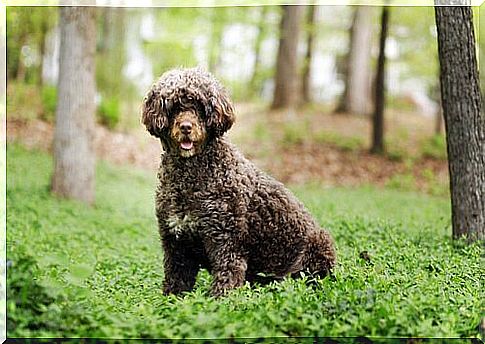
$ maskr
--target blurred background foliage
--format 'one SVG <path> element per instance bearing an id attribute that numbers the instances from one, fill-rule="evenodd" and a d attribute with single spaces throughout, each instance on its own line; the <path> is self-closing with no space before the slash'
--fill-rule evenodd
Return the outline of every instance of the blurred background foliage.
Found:
<path id="1" fill-rule="evenodd" d="M 307 13 L 309 6 L 305 6 L 298 32 L 298 86 L 305 84 L 304 73 L 309 67 L 310 89 L 310 102 L 300 101 L 295 111 L 272 112 L 268 109 L 274 96 L 277 53 L 281 34 L 280 23 L 284 10 L 282 6 L 264 6 L 131 8 L 97 7 L 96 82 L 97 122 L 110 131 L 127 133 L 142 132 L 139 122 L 140 103 L 145 93 L 157 77 L 170 68 L 201 66 L 212 72 L 227 86 L 235 103 L 239 118 L 235 140 L 249 156 L 263 162 L 272 157 L 268 170 L 279 171 L 285 160 L 280 154 L 310 155 L 317 160 L 310 144 L 331 146 L 346 153 L 364 152 L 369 145 L 369 128 L 374 99 L 374 82 L 379 50 L 380 6 L 370 7 L 367 12 L 371 35 L 368 47 L 370 54 L 367 97 L 368 109 L 364 114 L 353 114 L 347 108 L 342 115 L 337 117 L 339 105 L 344 101 L 348 79 L 352 29 L 359 6 L 317 6 L 314 22 L 310 22 Z M 390 7 L 390 19 L 386 50 L 386 158 L 403 163 L 404 174 L 410 173 L 411 165 L 422 158 L 446 161 L 446 148 L 440 110 L 439 75 L 434 7 Z M 25 121 L 40 120 L 53 125 L 56 109 L 59 49 L 59 7 L 7 7 L 7 90 L 8 120 Z M 484 62 L 484 40 L 479 36 L 484 29 L 483 12 L 476 8 L 474 12 L 480 64 Z M 308 58 L 308 36 L 313 33 L 312 56 Z M 434 169 L 435 174 L 446 174 L 446 165 L 440 165 Z M 284 180 L 288 176 L 276 174 Z"/>
<path id="2" fill-rule="evenodd" d="M 270 101 L 279 33 L 280 6 L 261 6 L 257 7 L 175 8 L 125 8 L 99 7 L 96 65 L 98 115 L 100 123 L 114 129 L 122 122 L 129 126 L 134 122 L 129 118 L 137 116 L 136 106 L 156 76 L 173 67 L 201 65 L 209 69 L 226 83 L 236 101 Z M 424 112 L 430 111 L 437 100 L 438 70 L 436 34 L 433 7 L 392 7 L 391 22 L 387 53 L 389 60 L 388 73 L 390 106 L 406 107 Z M 34 107 L 37 112 L 26 111 L 25 116 L 37 116 L 52 121 L 57 77 L 58 31 L 58 9 L 53 7 L 9 7 L 7 11 L 8 79 L 10 85 L 36 103 L 39 96 L 40 107 Z M 348 6 L 319 7 L 316 23 L 302 26 L 301 38 L 311 30 L 316 33 L 316 47 L 313 60 L 314 70 L 312 77 L 314 102 L 335 104 L 343 91 L 342 61 L 349 50 L 349 32 L 355 7 Z M 379 25 L 376 11 L 373 19 L 372 67 L 375 68 Z M 305 53 L 305 40 L 300 38 L 299 55 Z M 477 20 L 480 29 L 485 25 Z"/>
<path id="3" fill-rule="evenodd" d="M 256 7 L 174 8 L 143 8 L 135 9 L 104 7 L 98 7 L 97 67 L 98 113 L 100 122 L 111 128 L 129 120 L 120 114 L 137 117 L 133 109 L 156 76 L 173 67 L 202 65 L 220 77 L 228 86 L 236 100 L 270 101 L 279 32 L 280 6 L 261 6 Z M 390 60 L 388 70 L 390 106 L 409 106 L 427 112 L 437 99 L 438 67 L 434 9 L 430 7 L 392 7 L 391 22 L 387 55 Z M 52 108 L 57 77 L 58 31 L 58 9 L 53 7 L 8 7 L 7 12 L 7 52 L 8 60 L 7 73 L 9 84 L 16 83 L 16 91 L 36 97 L 40 95 L 41 108 L 36 115 L 46 119 L 52 119 Z M 319 8 L 316 22 L 312 25 L 303 25 L 301 36 L 313 29 L 316 35 L 314 59 L 313 92 L 315 102 L 336 103 L 343 90 L 342 62 L 349 49 L 349 31 L 355 6 L 331 6 Z M 375 68 L 379 25 L 376 11 L 373 20 L 372 65 Z M 305 39 L 300 39 L 299 54 L 304 55 Z M 485 25 L 477 20 L 480 29 Z"/>

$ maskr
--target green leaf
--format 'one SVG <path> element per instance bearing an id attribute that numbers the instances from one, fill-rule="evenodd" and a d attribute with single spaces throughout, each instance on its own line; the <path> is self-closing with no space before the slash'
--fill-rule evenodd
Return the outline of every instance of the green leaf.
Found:
<path id="1" fill-rule="evenodd" d="M 69 264 L 69 259 L 67 255 L 63 253 L 59 252 L 57 253 L 51 253 L 41 257 L 37 259 L 38 263 L 40 267 L 46 267 L 54 265 L 64 266 L 68 266 Z"/>
<path id="2" fill-rule="evenodd" d="M 78 265 L 74 265 L 70 268 L 70 272 L 67 274 L 66 279 L 68 282 L 74 285 L 81 286 L 83 285 L 85 280 L 93 274 L 94 270 L 94 266 L 92 266 L 85 264 L 76 264 Z"/>

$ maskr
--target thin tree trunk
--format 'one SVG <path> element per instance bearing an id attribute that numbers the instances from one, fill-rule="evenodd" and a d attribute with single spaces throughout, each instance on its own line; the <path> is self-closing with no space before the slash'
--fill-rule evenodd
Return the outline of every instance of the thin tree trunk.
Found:
<path id="1" fill-rule="evenodd" d="M 95 31 L 95 7 L 61 7 L 60 12 L 60 33 L 61 37 L 60 54 L 60 64 L 58 88 L 58 102 L 56 112 L 56 124 L 54 142 L 54 172 L 52 184 L 52 189 L 54 193 L 62 197 L 73 198 L 90 204 L 94 201 L 95 163 L 95 156 L 93 144 L 94 135 L 95 89 L 95 62 L 94 58 L 96 38 Z"/>
<path id="2" fill-rule="evenodd" d="M 359 115 L 369 115 L 371 104 L 371 54 L 372 40 L 373 8 L 366 6 L 356 6 L 353 22 L 350 31 L 349 49 L 346 61 L 345 88 L 341 101 L 336 112 L 347 112 Z"/>
<path id="3" fill-rule="evenodd" d="M 40 24 L 40 35 L 38 45 L 39 43 L 40 61 L 40 67 L 38 73 L 38 79 L 36 80 L 39 86 L 43 86 L 43 79 L 42 75 L 43 75 L 44 60 L 46 52 L 46 41 L 50 26 L 49 23 L 50 18 L 48 16 L 43 18 Z M 51 13 L 50 11 L 46 13 Z"/>
<path id="4" fill-rule="evenodd" d="M 260 91 L 259 77 L 261 60 L 261 53 L 262 43 L 265 37 L 266 33 L 265 26 L 265 22 L 268 11 L 268 6 L 261 6 L 260 19 L 258 25 L 258 32 L 255 40 L 254 51 L 255 57 L 253 67 L 253 71 L 251 79 L 249 84 L 250 92 L 255 95 L 259 95 Z"/>
<path id="5" fill-rule="evenodd" d="M 303 12 L 303 6 L 284 5 L 280 29 L 280 38 L 276 66 L 274 95 L 271 109 L 286 108 L 290 108 L 296 106 L 297 100 L 299 94 L 298 89 L 298 82 L 297 73 L 298 75 L 297 51 L 300 27 L 301 16 Z"/>
<path id="6" fill-rule="evenodd" d="M 458 7 L 436 7 L 436 22 L 438 34 L 438 45 L 440 65 L 441 96 L 446 130 L 451 195 L 453 238 L 465 236 L 470 240 L 485 239 L 485 116 L 482 110 L 476 54 L 474 32 L 471 7 Z"/>
<path id="7" fill-rule="evenodd" d="M 98 53 L 104 54 L 110 47 L 112 35 L 111 30 L 112 32 L 112 26 L 111 24 L 112 20 L 112 16 L 113 10 L 109 7 L 97 7 L 98 14 L 101 18 L 101 24 L 99 28 L 100 32 L 99 35 L 100 37 L 98 45 Z"/>
<path id="8" fill-rule="evenodd" d="M 315 32 L 316 10 L 316 6 L 310 5 L 308 8 L 306 24 L 307 24 L 307 47 L 304 65 L 302 81 L 302 103 L 309 103 L 312 101 L 311 92 L 311 66 L 313 55 L 313 48 L 315 36 Z"/>
<path id="9" fill-rule="evenodd" d="M 20 46 L 18 65 L 16 73 L 16 77 L 15 77 L 18 82 L 24 82 L 26 77 L 26 67 L 24 61 L 22 50 L 22 48 L 25 44 L 26 40 L 27 40 L 25 35 L 20 36 L 20 41 L 19 48 Z"/>
<path id="10" fill-rule="evenodd" d="M 39 46 L 40 54 L 40 59 L 41 59 L 39 71 L 39 76 L 37 81 L 40 86 L 43 86 L 43 79 L 42 77 L 43 73 L 44 59 L 46 51 L 46 41 L 48 29 L 48 26 L 44 22 L 41 28 L 41 30 L 40 47 Z"/>
<path id="11" fill-rule="evenodd" d="M 97 82 L 104 87 L 103 97 L 113 97 L 121 99 L 120 95 L 125 91 L 125 85 L 122 71 L 126 60 L 125 45 L 125 34 L 126 22 L 125 17 L 126 9 L 113 7 L 97 8 L 98 13 L 103 15 L 102 30 L 100 37 L 99 43 L 100 48 L 97 55 L 98 60 L 102 66 L 98 66 L 97 77 Z"/>
<path id="12" fill-rule="evenodd" d="M 382 10 L 381 23 L 380 45 L 379 52 L 375 85 L 375 103 L 373 119 L 372 142 L 371 153 L 380 154 L 385 151 L 384 142 L 384 117 L 385 95 L 385 65 L 386 61 L 385 52 L 386 43 L 388 28 L 389 14 L 389 10 L 385 5 Z"/>

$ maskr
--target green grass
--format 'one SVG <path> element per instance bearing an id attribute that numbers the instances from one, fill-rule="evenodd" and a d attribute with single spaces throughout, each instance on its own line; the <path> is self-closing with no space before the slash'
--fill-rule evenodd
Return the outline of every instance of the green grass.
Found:
<path id="1" fill-rule="evenodd" d="M 336 133 L 324 131 L 321 131 L 315 134 L 315 141 L 319 143 L 324 143 L 332 145 L 345 151 L 356 152 L 365 148 L 364 142 L 361 138 L 357 137 L 349 137 L 340 135 Z"/>
<path id="2" fill-rule="evenodd" d="M 208 295 L 211 279 L 207 272 L 200 273 L 196 290 L 182 297 L 162 296 L 162 256 L 155 223 L 153 199 L 155 176 L 102 163 L 97 168 L 97 203 L 92 209 L 76 202 L 57 199 L 50 194 L 48 188 L 52 167 L 51 159 L 43 153 L 27 151 L 19 146 L 8 146 L 7 177 L 8 336 L 49 337 L 138 337 L 201 338 L 278 336 L 395 336 L 458 337 L 478 336 L 478 326 L 483 310 L 483 251 L 478 244 L 452 243 L 450 239 L 449 205 L 447 200 L 413 193 L 364 187 L 355 189 L 323 188 L 314 184 L 293 188 L 322 225 L 331 231 L 337 243 L 339 262 L 333 277 L 323 279 L 313 286 L 306 285 L 306 280 L 287 280 L 264 287 L 243 287 L 220 299 L 214 299 Z M 362 251 L 367 251 L 371 261 L 359 258 Z"/>
<path id="3" fill-rule="evenodd" d="M 342 150 L 352 152 L 356 152 L 364 148 L 364 143 L 362 139 L 358 137 L 348 137 L 334 132 L 323 130 L 318 130 L 316 131 L 311 129 L 311 123 L 307 120 L 300 120 L 296 122 L 286 123 L 282 126 L 282 139 L 281 137 L 282 144 L 288 147 L 294 145 L 298 145 L 307 142 L 315 142 L 319 144 L 327 144 Z"/>

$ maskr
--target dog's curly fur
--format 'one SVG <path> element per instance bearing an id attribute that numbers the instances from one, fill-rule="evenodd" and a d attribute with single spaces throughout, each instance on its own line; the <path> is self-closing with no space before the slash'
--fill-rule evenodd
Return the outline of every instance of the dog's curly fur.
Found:
<path id="1" fill-rule="evenodd" d="M 145 97 L 142 107 L 142 122 L 151 134 L 160 138 L 163 148 L 158 176 L 159 182 L 156 193 L 156 211 L 164 254 L 165 281 L 163 285 L 164 293 L 177 293 L 192 290 L 199 269 L 207 268 L 214 277 L 212 292 L 216 297 L 247 282 L 258 281 L 261 272 L 276 279 L 289 275 L 297 277 L 302 270 L 321 276 L 328 274 L 336 261 L 333 241 L 328 232 L 320 228 L 303 205 L 283 185 L 260 170 L 243 156 L 223 135 L 234 123 L 234 110 L 226 91 L 212 75 L 198 68 L 172 70 L 163 74 L 153 85 Z"/>

